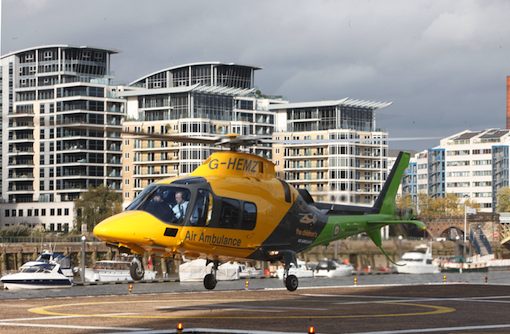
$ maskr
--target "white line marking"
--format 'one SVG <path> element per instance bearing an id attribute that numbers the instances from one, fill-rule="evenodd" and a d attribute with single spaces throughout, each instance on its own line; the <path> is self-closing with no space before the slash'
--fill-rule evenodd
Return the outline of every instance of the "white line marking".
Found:
<path id="1" fill-rule="evenodd" d="M 4 319 L 0 319 L 0 323 L 9 322 L 23 321 L 44 320 L 64 319 L 89 317 L 90 316 L 85 314 L 83 315 L 78 315 L 56 316 L 35 317 L 27 318 L 22 318 Z M 138 313 L 113 313 L 111 314 L 104 314 L 105 317 L 111 316 L 124 315 L 134 315 Z"/>
<path id="2" fill-rule="evenodd" d="M 304 332 L 291 332 L 269 331 L 252 330 L 230 329 L 222 329 L 200 328 L 190 328 L 185 330 L 186 332 L 195 333 L 207 333 L 230 334 L 228 333 L 237 334 L 242 333 L 245 334 L 301 334 Z M 165 334 L 169 333 L 169 330 L 146 330 L 148 331 L 133 332 L 133 334 Z"/>
<path id="3" fill-rule="evenodd" d="M 51 328 L 74 329 L 82 329 L 103 330 L 126 331 L 139 331 L 150 330 L 145 328 L 138 328 L 116 327 L 110 327 L 90 326 L 68 325 L 46 324 L 38 324 L 16 323 L 0 322 L 0 327 L 8 326 L 17 327 L 30 327 Z"/>
<path id="4" fill-rule="evenodd" d="M 352 334 L 396 334 L 417 333 L 421 333 L 444 332 L 456 331 L 475 330 L 498 329 L 506 328 L 510 328 L 510 324 L 503 324 L 499 325 L 487 325 L 473 326 L 451 327 L 425 328 L 420 328 L 400 330 L 381 331 L 365 332 L 361 332 L 349 333 Z"/>
<path id="5" fill-rule="evenodd" d="M 333 295 L 317 294 L 301 294 L 302 296 L 313 297 L 330 297 L 357 299 L 375 299 L 370 301 L 356 301 L 336 302 L 335 305 L 354 305 L 359 304 L 382 303 L 388 303 L 388 301 L 397 303 L 414 302 L 422 302 L 445 301 L 471 302 L 492 303 L 510 303 L 510 300 L 499 301 L 493 299 L 510 299 L 510 296 L 481 296 L 460 298 L 458 297 L 443 298 L 431 297 L 432 298 L 419 297 L 386 296 L 368 295 L 339 295 L 331 294 Z"/>

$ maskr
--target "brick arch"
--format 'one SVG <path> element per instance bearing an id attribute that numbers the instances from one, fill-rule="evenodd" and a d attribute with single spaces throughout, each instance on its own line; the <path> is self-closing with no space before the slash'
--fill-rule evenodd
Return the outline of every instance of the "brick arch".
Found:
<path id="1" fill-rule="evenodd" d="M 452 228 L 456 229 L 462 233 L 464 233 L 464 220 L 456 218 L 439 218 L 428 221 L 425 221 L 426 226 L 429 233 L 433 238 L 437 238 L 444 234 L 443 233 Z"/>

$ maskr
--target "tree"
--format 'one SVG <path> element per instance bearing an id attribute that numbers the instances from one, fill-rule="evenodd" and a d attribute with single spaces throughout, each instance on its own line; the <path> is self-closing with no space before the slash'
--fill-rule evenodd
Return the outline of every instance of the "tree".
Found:
<path id="1" fill-rule="evenodd" d="M 26 237 L 30 236 L 31 230 L 28 226 L 20 224 L 16 224 L 16 225 L 11 226 L 0 229 L 0 237 Z"/>
<path id="2" fill-rule="evenodd" d="M 465 206 L 477 209 L 481 206 L 471 199 L 467 199 L 461 202 L 461 198 L 452 193 L 448 193 L 443 197 L 435 197 L 433 198 L 425 194 L 421 193 L 419 195 L 419 217 L 423 219 L 430 219 L 442 217 L 458 217 L 463 216 Z"/>
<path id="3" fill-rule="evenodd" d="M 510 212 L 510 187 L 506 187 L 499 189 L 497 193 L 497 212 Z"/>
<path id="4" fill-rule="evenodd" d="M 407 215 L 411 214 L 415 211 L 411 196 L 407 194 L 403 196 L 398 195 L 396 199 L 396 206 L 398 210 L 399 214 L 402 218 L 408 218 Z"/>
<path id="5" fill-rule="evenodd" d="M 81 194 L 80 198 L 74 201 L 76 215 L 75 215 L 78 228 L 81 229 L 82 224 L 86 224 L 88 231 L 92 231 L 95 225 L 107 218 L 122 211 L 122 199 L 121 194 L 110 189 L 103 185 L 96 187 L 89 187 L 87 192 Z"/>

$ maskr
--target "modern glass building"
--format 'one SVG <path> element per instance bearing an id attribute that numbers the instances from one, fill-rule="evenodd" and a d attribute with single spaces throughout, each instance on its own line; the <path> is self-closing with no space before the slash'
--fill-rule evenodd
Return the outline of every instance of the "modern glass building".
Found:
<path id="1" fill-rule="evenodd" d="M 110 85 L 110 57 L 115 51 L 97 48 L 62 45 L 48 45 L 21 50 L 2 56 L 0 61 L 2 77 L 1 91 L 2 99 L 2 178 L 1 195 L 3 202 L 0 216 L 3 225 L 23 222 L 30 225 L 42 223 L 47 230 L 66 231 L 73 228 L 74 211 L 73 200 L 89 187 L 103 184 L 115 190 L 121 191 L 121 124 L 124 114 L 124 100 L 117 96 L 118 88 Z"/>

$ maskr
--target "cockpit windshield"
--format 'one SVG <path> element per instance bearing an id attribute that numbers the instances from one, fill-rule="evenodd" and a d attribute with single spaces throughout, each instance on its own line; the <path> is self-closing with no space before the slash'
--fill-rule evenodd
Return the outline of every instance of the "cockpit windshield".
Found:
<path id="1" fill-rule="evenodd" d="M 186 215 L 191 196 L 191 192 L 186 188 L 164 185 L 151 185 L 144 190 L 125 210 L 137 210 L 146 211 L 162 221 L 174 224 L 182 224 Z"/>

